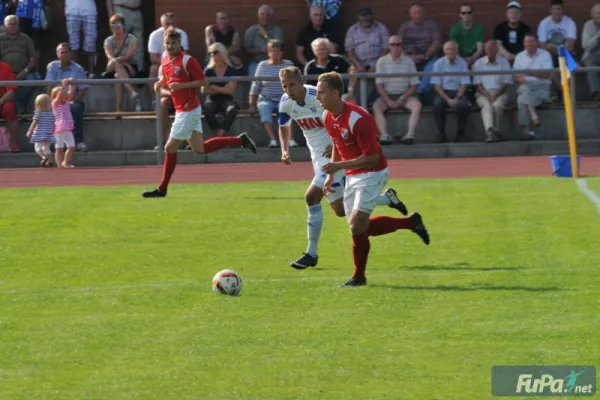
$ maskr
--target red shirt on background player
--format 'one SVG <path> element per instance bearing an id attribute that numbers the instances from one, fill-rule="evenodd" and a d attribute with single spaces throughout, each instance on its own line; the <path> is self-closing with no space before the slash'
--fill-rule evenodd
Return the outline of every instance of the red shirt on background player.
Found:
<path id="1" fill-rule="evenodd" d="M 344 189 L 344 207 L 352 235 L 352 249 L 355 269 L 352 278 L 342 285 L 347 287 L 362 286 L 367 282 L 365 272 L 370 246 L 369 236 L 377 236 L 387 234 L 400 229 L 409 229 L 418 235 L 425 244 L 429 244 L 429 235 L 423 223 L 421 215 L 416 212 L 405 218 L 398 218 L 378 216 L 371 218 L 371 214 L 377 204 L 377 200 L 388 180 L 387 160 L 378 141 L 379 134 L 373 116 L 361 107 L 342 101 L 341 96 L 344 90 L 343 78 L 336 71 L 319 75 L 316 96 L 325 110 L 323 116 L 324 124 L 334 144 L 331 162 L 322 166 L 322 170 L 329 174 L 323 190 L 333 191 L 334 173 L 345 168 L 347 177 Z"/>
<path id="2" fill-rule="evenodd" d="M 173 102 L 175 110 L 181 112 L 190 111 L 200 106 L 200 101 L 198 97 L 196 87 L 189 87 L 182 85 L 191 82 L 204 80 L 205 76 L 199 62 L 194 58 L 182 51 L 175 55 L 169 55 L 166 51 L 163 54 L 159 74 L 160 79 L 157 85 L 162 86 L 167 86 L 171 92 Z"/>

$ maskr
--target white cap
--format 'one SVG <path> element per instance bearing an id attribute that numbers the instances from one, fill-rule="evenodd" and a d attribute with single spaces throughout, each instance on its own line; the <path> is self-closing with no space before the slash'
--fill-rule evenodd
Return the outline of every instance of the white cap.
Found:
<path id="1" fill-rule="evenodd" d="M 516 8 L 521 9 L 521 6 L 519 2 L 515 1 L 512 1 L 507 4 L 506 8 Z"/>

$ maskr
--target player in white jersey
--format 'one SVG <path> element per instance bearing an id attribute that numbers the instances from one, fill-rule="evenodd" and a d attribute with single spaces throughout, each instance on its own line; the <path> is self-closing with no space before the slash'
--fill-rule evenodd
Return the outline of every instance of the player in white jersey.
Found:
<path id="1" fill-rule="evenodd" d="M 291 121 L 295 120 L 301 128 L 311 155 L 315 176 L 304 195 L 308 208 L 307 232 L 308 236 L 308 247 L 303 256 L 291 263 L 292 268 L 301 269 L 316 266 L 318 261 L 318 245 L 323 222 L 323 212 L 320 204 L 324 194 L 338 217 L 345 217 L 343 198 L 345 182 L 345 175 L 343 169 L 335 174 L 334 193 L 329 192 L 325 195 L 323 189 L 327 174 L 323 173 L 321 166 L 331 162 L 331 152 L 333 144 L 329 135 L 325 129 L 322 120 L 324 110 L 316 96 L 317 92 L 315 86 L 303 85 L 302 75 L 298 67 L 287 67 L 280 70 L 279 76 L 284 93 L 279 104 L 279 132 L 282 154 L 281 161 L 285 164 L 291 164 L 291 158 L 289 152 L 289 144 L 291 137 Z M 377 205 L 386 205 L 397 210 L 406 216 L 408 211 L 392 187 L 377 199 Z"/>

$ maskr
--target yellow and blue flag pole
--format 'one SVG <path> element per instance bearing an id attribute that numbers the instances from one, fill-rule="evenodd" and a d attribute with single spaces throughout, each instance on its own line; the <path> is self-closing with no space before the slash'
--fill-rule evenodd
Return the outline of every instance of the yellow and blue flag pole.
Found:
<path id="1" fill-rule="evenodd" d="M 571 73 L 578 67 L 576 62 L 566 48 L 562 44 L 559 48 L 559 65 L 561 76 L 561 80 L 563 91 L 565 113 L 567 124 L 567 129 L 571 162 L 572 178 L 578 178 L 577 152 L 576 143 L 572 99 L 570 91 L 570 86 L 569 82 L 571 77 Z"/>

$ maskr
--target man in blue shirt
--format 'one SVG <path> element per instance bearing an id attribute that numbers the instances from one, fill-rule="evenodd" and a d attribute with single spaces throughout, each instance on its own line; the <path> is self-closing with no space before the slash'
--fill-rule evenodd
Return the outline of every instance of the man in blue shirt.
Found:
<path id="1" fill-rule="evenodd" d="M 50 62 L 47 67 L 46 81 L 61 81 L 67 78 L 73 78 L 76 80 L 86 80 L 86 75 L 83 67 L 72 60 L 72 53 L 70 45 L 65 42 L 57 45 L 57 56 L 58 60 Z M 90 85 L 82 84 L 77 84 L 75 88 L 76 92 L 71 102 L 70 108 L 74 121 L 74 135 L 78 150 L 83 151 L 87 151 L 87 147 L 84 142 L 83 127 L 83 119 L 85 108 L 85 104 L 83 98 Z M 50 86 L 49 91 L 53 88 Z"/>
<path id="2" fill-rule="evenodd" d="M 468 141 L 465 134 L 465 130 L 470 109 L 470 104 L 465 92 L 471 83 L 469 76 L 459 76 L 445 75 L 432 77 L 431 82 L 434 86 L 436 94 L 434 100 L 433 111 L 437 127 L 440 135 L 439 142 L 447 142 L 447 137 L 445 132 L 446 116 L 446 112 L 448 108 L 456 109 L 458 124 L 457 141 Z M 449 41 L 444 44 L 443 48 L 445 56 L 436 61 L 432 72 L 448 73 L 465 72 L 469 71 L 468 66 L 465 60 L 458 56 L 458 46 L 454 41 Z"/>

